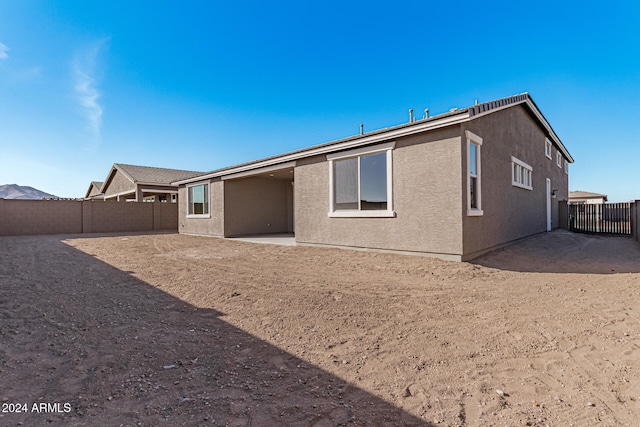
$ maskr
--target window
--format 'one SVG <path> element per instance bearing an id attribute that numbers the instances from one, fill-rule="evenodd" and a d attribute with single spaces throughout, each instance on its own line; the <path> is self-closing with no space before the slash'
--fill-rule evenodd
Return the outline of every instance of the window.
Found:
<path id="1" fill-rule="evenodd" d="M 467 130 L 465 131 L 467 140 L 467 161 L 468 165 L 467 174 L 467 216 L 478 216 L 483 215 L 481 200 L 481 154 L 482 138 Z"/>
<path id="2" fill-rule="evenodd" d="M 514 157 L 511 157 L 512 165 L 512 185 L 518 187 L 523 188 L 528 190 L 532 190 L 532 167 Z"/>
<path id="3" fill-rule="evenodd" d="M 545 138 L 545 156 L 550 159 L 552 159 L 552 145 L 551 141 Z"/>
<path id="4" fill-rule="evenodd" d="M 330 166 L 330 208 L 329 217 L 385 217 L 394 216 L 392 208 L 392 160 L 391 153 L 396 143 L 389 143 L 373 147 L 369 147 L 333 154 L 327 156 Z"/>
<path id="5" fill-rule="evenodd" d="M 558 167 L 561 168 L 562 168 L 562 155 L 560 151 L 557 151 L 556 156 L 556 162 Z"/>
<path id="6" fill-rule="evenodd" d="M 569 164 L 567 160 L 565 160 L 564 163 L 564 170 L 567 175 L 568 175 L 569 172 L 568 167 L 569 169 Z"/>
<path id="7" fill-rule="evenodd" d="M 188 191 L 188 216 L 209 216 L 209 184 L 201 184 L 187 187 Z"/>

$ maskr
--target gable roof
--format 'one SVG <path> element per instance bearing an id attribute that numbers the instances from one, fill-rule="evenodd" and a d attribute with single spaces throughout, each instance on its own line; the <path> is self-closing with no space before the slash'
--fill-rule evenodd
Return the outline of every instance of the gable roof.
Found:
<path id="1" fill-rule="evenodd" d="M 98 190 L 99 193 L 93 196 L 95 196 L 101 194 L 102 194 L 101 187 L 102 189 L 103 182 L 99 181 L 92 181 L 89 186 L 87 191 L 85 195 L 85 198 L 89 198 L 91 192 L 94 188 Z"/>
<path id="2" fill-rule="evenodd" d="M 105 188 L 109 183 L 117 171 L 121 173 L 134 184 L 158 185 L 163 186 L 176 186 L 172 182 L 191 178 L 195 176 L 201 175 L 205 172 L 190 171 L 152 167 L 114 163 L 102 187 Z"/>
<path id="3" fill-rule="evenodd" d="M 522 105 L 531 115 L 541 128 L 545 130 L 546 135 L 571 164 L 575 161 L 551 127 L 529 94 L 525 92 L 520 94 L 460 109 L 453 109 L 448 112 L 395 126 L 381 129 L 301 149 L 278 155 L 219 169 L 192 177 L 172 182 L 178 185 L 246 171 L 280 164 L 311 156 L 355 148 L 399 137 L 470 121 L 506 108 Z"/>

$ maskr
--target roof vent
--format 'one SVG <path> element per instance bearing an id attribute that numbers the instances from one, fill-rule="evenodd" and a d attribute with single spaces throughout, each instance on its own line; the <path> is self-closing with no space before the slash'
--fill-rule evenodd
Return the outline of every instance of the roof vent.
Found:
<path id="1" fill-rule="evenodd" d="M 360 125 L 360 135 L 363 135 L 363 126 L 365 125 L 361 124 Z"/>
<path id="2" fill-rule="evenodd" d="M 414 121 L 413 114 L 413 109 L 409 109 L 409 121 L 410 123 Z"/>
<path id="3" fill-rule="evenodd" d="M 429 118 L 429 108 L 427 108 L 424 110 L 425 114 L 424 118 L 427 119 Z"/>
<path id="4" fill-rule="evenodd" d="M 458 108 L 456 107 L 453 108 L 452 109 L 451 107 L 450 112 L 454 112 L 458 111 Z"/>

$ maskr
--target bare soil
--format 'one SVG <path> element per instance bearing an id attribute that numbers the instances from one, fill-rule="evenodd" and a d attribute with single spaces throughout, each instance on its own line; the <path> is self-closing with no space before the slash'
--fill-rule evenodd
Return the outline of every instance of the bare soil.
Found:
<path id="1" fill-rule="evenodd" d="M 558 231 L 527 239 L 469 263 L 448 262 L 424 257 L 321 248 L 276 246 L 172 234 L 88 236 L 0 237 L 0 425 L 131 426 L 326 426 L 349 425 L 392 426 L 638 426 L 640 401 L 640 245 L 627 238 L 587 236 Z"/>

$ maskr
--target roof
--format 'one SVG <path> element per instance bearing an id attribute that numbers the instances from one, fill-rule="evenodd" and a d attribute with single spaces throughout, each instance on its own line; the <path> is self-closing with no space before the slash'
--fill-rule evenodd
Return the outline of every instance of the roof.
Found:
<path id="1" fill-rule="evenodd" d="M 94 187 L 99 191 L 99 194 L 102 194 L 101 187 L 102 189 L 103 182 L 99 181 L 92 181 L 89 186 L 85 196 L 85 198 L 89 198 L 91 192 Z"/>
<path id="2" fill-rule="evenodd" d="M 582 191 L 570 191 L 569 194 L 569 199 L 597 199 L 601 198 L 605 200 L 606 201 L 608 197 L 604 194 Z"/>
<path id="3" fill-rule="evenodd" d="M 390 139 L 470 121 L 491 113 L 518 105 L 523 105 L 544 130 L 546 135 L 563 154 L 571 164 L 575 161 L 553 130 L 528 93 L 520 94 L 460 109 L 453 109 L 448 112 L 430 117 L 341 139 L 301 149 L 278 155 L 219 169 L 192 177 L 174 181 L 173 184 L 183 184 L 275 165 L 315 155 L 322 154 L 360 147 Z"/>
<path id="4" fill-rule="evenodd" d="M 106 185 L 110 180 L 116 171 L 120 172 L 128 179 L 134 183 L 138 184 L 157 185 L 171 186 L 172 182 L 191 178 L 195 176 L 201 175 L 205 172 L 190 171 L 152 167 L 133 165 L 114 163 L 105 182 Z"/>

